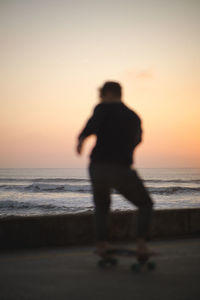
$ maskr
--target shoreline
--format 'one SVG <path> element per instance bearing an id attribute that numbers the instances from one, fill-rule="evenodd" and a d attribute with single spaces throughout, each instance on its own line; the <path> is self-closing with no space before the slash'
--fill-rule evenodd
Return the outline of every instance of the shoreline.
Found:
<path id="1" fill-rule="evenodd" d="M 93 220 L 94 214 L 91 212 L 83 212 L 76 214 L 78 213 L 40 216 L 13 216 L 2 218 L 0 218 L 0 249 L 12 249 L 44 247 L 79 245 L 86 245 L 94 243 L 94 224 Z M 163 238 L 181 237 L 193 235 L 200 235 L 200 208 L 187 208 L 185 209 L 181 209 L 155 210 L 153 215 L 151 235 L 152 239 Z M 110 241 L 130 241 L 136 238 L 137 211 L 121 211 L 119 212 L 111 212 Z"/>
<path id="2" fill-rule="evenodd" d="M 77 215 L 92 214 L 94 213 L 94 209 L 88 209 L 90 210 L 81 211 L 77 211 L 79 210 L 72 212 L 73 211 L 67 212 L 54 212 L 46 213 L 42 214 L 42 213 L 29 214 L 7 215 L 0 215 L 0 221 L 3 219 L 25 218 L 37 218 L 56 217 L 60 216 Z M 188 207 L 182 206 L 184 207 L 176 207 L 158 208 L 154 208 L 154 211 L 164 211 L 183 210 L 200 210 L 200 206 L 194 207 Z M 121 209 L 110 210 L 111 214 L 124 213 L 128 213 L 133 212 L 133 213 L 137 212 L 137 207 L 133 207 L 132 209 L 128 209 L 120 210 Z"/>

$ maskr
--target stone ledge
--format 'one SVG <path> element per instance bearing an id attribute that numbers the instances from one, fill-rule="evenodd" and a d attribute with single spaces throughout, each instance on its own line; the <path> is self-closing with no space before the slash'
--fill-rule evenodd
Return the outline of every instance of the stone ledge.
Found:
<path id="1" fill-rule="evenodd" d="M 93 213 L 87 213 L 71 214 L 48 216 L 10 217 L 0 219 L 0 249 L 9 249 L 26 248 L 77 245 L 91 244 L 94 240 L 94 236 Z M 196 234 L 200 234 L 200 209 L 178 209 L 174 210 L 158 210 L 154 211 L 152 226 L 152 238 L 162 238 L 186 236 Z M 125 241 L 135 239 L 136 233 L 137 211 L 111 212 L 111 220 L 110 239 L 113 241 Z"/>

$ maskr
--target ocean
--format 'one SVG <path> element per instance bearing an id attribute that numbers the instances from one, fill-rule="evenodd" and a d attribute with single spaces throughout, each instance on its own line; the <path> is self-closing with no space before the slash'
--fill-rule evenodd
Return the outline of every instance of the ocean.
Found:
<path id="1" fill-rule="evenodd" d="M 91 188 L 87 170 L 82 168 L 75 168 L 43 169 L 36 168 L 32 169 L 0 169 L 0 217 L 13 216 L 48 215 L 74 213 L 89 211 L 93 211 L 93 206 Z M 136 169 L 143 180 L 153 199 L 155 204 L 155 209 L 193 208 L 200 207 L 200 169 L 147 169 Z M 137 209 L 113 189 L 112 196 L 112 201 L 111 210 L 116 211 L 130 210 Z"/>

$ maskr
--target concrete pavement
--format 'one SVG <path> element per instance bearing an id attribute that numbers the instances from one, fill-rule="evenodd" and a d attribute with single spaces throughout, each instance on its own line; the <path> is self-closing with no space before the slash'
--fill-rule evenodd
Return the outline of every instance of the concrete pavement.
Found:
<path id="1" fill-rule="evenodd" d="M 200 299 L 200 238 L 165 241 L 158 241 L 150 243 L 155 251 L 160 252 L 160 256 L 154 258 L 158 266 L 156 271 L 151 272 L 147 271 L 137 274 L 131 273 L 130 266 L 134 259 L 121 259 L 117 267 L 104 270 L 99 269 L 96 265 L 97 257 L 93 255 L 91 247 L 72 247 L 16 251 L 14 252 L 0 252 L 0 300 L 34 300 L 39 299 L 44 300 L 48 299 L 87 300 L 119 299 L 126 300 L 132 299 L 136 300 L 140 299 L 157 300 L 192 300 Z M 130 244 L 124 244 L 121 246 L 130 246 Z"/>

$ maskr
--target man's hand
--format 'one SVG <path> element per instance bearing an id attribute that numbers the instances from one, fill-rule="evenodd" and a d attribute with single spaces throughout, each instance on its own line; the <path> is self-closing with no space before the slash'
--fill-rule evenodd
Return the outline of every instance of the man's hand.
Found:
<path id="1" fill-rule="evenodd" d="M 80 156 L 82 154 L 82 150 L 84 139 L 85 138 L 80 138 L 78 141 L 78 143 L 76 149 L 77 152 Z"/>

